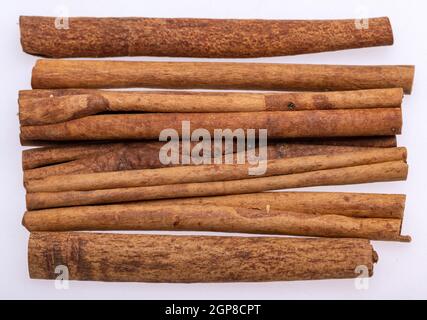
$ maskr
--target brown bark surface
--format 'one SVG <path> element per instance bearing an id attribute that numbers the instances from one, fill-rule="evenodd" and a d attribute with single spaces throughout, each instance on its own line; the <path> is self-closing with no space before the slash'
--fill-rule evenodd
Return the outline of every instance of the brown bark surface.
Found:
<path id="1" fill-rule="evenodd" d="M 92 147 L 88 147 L 89 152 L 95 152 L 97 154 L 85 156 L 83 152 L 78 159 L 56 164 L 58 159 L 75 156 L 75 149 L 85 151 L 85 145 L 77 146 L 68 151 L 68 147 L 39 148 L 27 150 L 23 152 L 23 165 L 28 168 L 43 163 L 44 166 L 24 170 L 24 181 L 32 179 L 39 179 L 51 176 L 69 174 L 80 174 L 100 172 L 106 172 L 126 170 L 151 169 L 182 165 L 164 164 L 160 161 L 158 156 L 160 147 L 148 147 L 151 143 L 128 143 L 124 144 L 110 144 L 118 149 L 107 153 L 92 151 Z M 304 144 L 284 143 L 279 142 L 268 144 L 266 153 L 268 159 L 277 159 L 306 156 L 359 151 L 372 148 L 347 146 L 313 145 Z M 228 154 L 231 152 L 228 148 L 224 148 L 223 153 Z M 233 161 L 236 161 L 237 156 L 233 156 Z M 256 154 L 259 155 L 259 148 Z M 100 150 L 105 149 L 101 146 Z"/>
<path id="2" fill-rule="evenodd" d="M 380 109 L 326 110 L 316 110 L 293 112 L 282 112 L 236 113 L 232 116 L 228 113 L 179 113 L 95 115 L 60 123 L 36 126 L 21 126 L 21 138 L 25 140 L 41 140 L 62 141 L 85 140 L 112 140 L 135 139 L 158 139 L 161 132 L 165 129 L 173 129 L 182 137 L 182 121 L 189 121 L 192 129 L 205 128 L 212 136 L 215 129 L 245 130 L 252 129 L 266 129 L 269 138 L 331 137 L 354 136 L 375 136 L 400 134 L 402 125 L 402 116 L 400 108 L 384 108 Z"/>
<path id="3" fill-rule="evenodd" d="M 359 238 L 364 238 L 374 240 L 399 241 L 410 242 L 410 237 L 401 235 L 402 219 L 368 218 L 358 218 L 327 214 L 323 215 L 288 211 L 250 209 L 214 205 L 210 206 L 190 205 L 148 206 L 136 206 L 128 205 L 125 209 L 118 206 L 103 206 L 102 210 L 87 212 L 81 209 L 68 208 L 33 211 L 26 212 L 23 219 L 23 224 L 30 232 L 37 231 L 67 231 L 120 230 L 157 230 L 180 231 L 204 231 L 227 232 L 305 236 Z"/>
<path id="4" fill-rule="evenodd" d="M 382 148 L 397 147 L 397 139 L 395 135 L 391 136 L 378 136 L 356 137 L 328 137 L 309 139 L 311 138 L 301 139 L 295 139 L 301 144 L 329 145 L 332 146 L 343 146 L 366 147 L 373 147 Z"/>
<path id="5" fill-rule="evenodd" d="M 219 282 L 306 280 L 338 278 L 353 278 L 359 275 L 355 270 L 361 266 L 366 266 L 370 277 L 373 273 L 373 265 L 377 260 L 377 256 L 369 241 L 364 239 L 302 239 L 259 237 L 217 237 L 195 236 L 165 236 L 126 234 L 47 232 L 31 233 L 28 249 L 28 260 L 30 277 L 38 279 L 56 279 L 55 268 L 59 265 L 67 266 L 71 280 L 117 281 L 148 282 Z"/>
<path id="6" fill-rule="evenodd" d="M 164 142 L 148 141 L 143 142 L 116 142 L 112 143 L 104 142 L 91 143 L 89 142 L 76 144 L 72 143 L 58 144 L 50 146 L 27 149 L 22 151 L 22 165 L 23 169 L 31 169 L 47 165 L 66 162 L 89 157 L 96 154 L 102 154 L 110 152 L 118 152 L 117 149 L 126 148 L 134 150 L 139 150 L 151 145 L 164 145 Z M 355 151 L 364 148 L 385 148 L 398 146 L 397 145 L 395 136 L 385 137 L 337 138 L 297 139 L 286 141 L 276 140 L 268 142 L 268 152 L 286 154 L 294 156 L 298 156 L 320 154 L 327 152 Z M 231 152 L 224 143 L 222 152 L 226 154 Z M 211 152 L 219 152 L 218 148 L 214 148 Z M 235 143 L 232 147 L 235 148 Z"/>
<path id="7" fill-rule="evenodd" d="M 121 143 L 109 144 L 111 143 L 96 143 L 94 144 L 81 144 L 58 146 L 35 148 L 27 149 L 22 151 L 22 166 L 24 170 L 37 168 L 42 166 L 63 163 L 83 158 L 88 158 L 96 154 L 106 154 L 117 150 L 125 145 Z"/>
<path id="8" fill-rule="evenodd" d="M 23 50 L 28 53 L 41 56 L 58 58 L 77 57 L 145 56 L 201 57 L 214 58 L 239 58 L 280 56 L 358 48 L 387 45 L 393 45 L 393 33 L 388 17 L 366 19 L 369 28 L 357 28 L 358 19 L 338 20 L 261 20 L 165 18 L 97 18 L 75 17 L 68 19 L 69 29 L 58 29 L 55 25 L 56 17 L 20 16 L 21 43 Z"/>
<path id="9" fill-rule="evenodd" d="M 190 205 L 213 205 L 255 209 L 268 211 L 269 210 L 289 211 L 316 214 L 330 214 L 364 218 L 389 218 L 402 219 L 404 213 L 406 196 L 402 194 L 379 194 L 357 193 L 333 192 L 263 192 L 261 193 L 208 197 L 199 197 L 178 199 L 156 200 L 139 202 L 134 204 L 120 204 L 116 208 L 126 210 L 127 206 L 142 207 L 146 205 L 151 206 Z M 86 212 L 102 211 L 105 206 L 90 206 L 81 208 Z M 73 207 L 76 211 L 81 210 L 77 207 Z"/>
<path id="10" fill-rule="evenodd" d="M 334 91 L 391 88 L 402 88 L 406 94 L 411 92 L 414 73 L 414 66 L 357 66 L 282 64 L 256 63 L 200 62 L 151 62 L 80 60 L 38 60 L 32 72 L 32 89 L 90 88 L 127 88 L 136 87 L 194 89 L 198 88 L 209 89 L 276 90 L 281 91 Z"/>
<path id="11" fill-rule="evenodd" d="M 63 94 L 64 89 L 57 93 L 53 90 L 47 90 L 43 98 L 39 92 L 34 93 L 20 94 L 19 103 L 19 117 L 21 125 L 38 125 L 56 123 L 101 113 L 116 112 L 126 113 L 131 112 L 189 113 L 194 112 L 249 112 L 272 111 L 288 111 L 338 109 L 391 108 L 400 108 L 403 97 L 403 91 L 400 87 L 392 89 L 378 89 L 320 93 L 308 92 L 278 93 L 255 93 L 193 92 L 167 92 L 86 90 L 82 89 L 80 93 Z"/>
<path id="12" fill-rule="evenodd" d="M 148 200 L 193 197 L 251 193 L 273 190 L 314 186 L 352 184 L 386 181 L 392 181 L 405 180 L 408 172 L 408 165 L 403 161 L 393 161 L 381 163 L 340 168 L 285 175 L 239 180 L 196 183 L 142 187 L 81 191 L 49 192 L 27 193 L 26 198 L 27 209 L 31 210 L 58 207 L 82 205 L 102 204 Z"/>
<path id="13" fill-rule="evenodd" d="M 261 164 L 254 165 L 249 163 L 239 164 L 220 164 L 193 166 L 183 166 L 168 168 L 119 171 L 113 172 L 53 176 L 40 179 L 25 181 L 26 192 L 45 192 L 78 191 L 138 187 L 190 183 L 236 180 L 290 174 L 352 166 L 401 160 L 406 161 L 407 153 L 406 148 L 378 148 L 354 152 L 346 152 L 338 154 L 319 155 L 279 159 L 263 161 L 267 171 L 252 175 L 250 170 Z"/>
<path id="14" fill-rule="evenodd" d="M 143 142 L 137 142 L 95 143 L 60 145 L 24 150 L 22 154 L 23 169 L 30 169 L 48 165 L 82 159 L 90 162 L 89 159 L 96 159 L 98 166 L 102 167 L 101 160 L 103 156 L 108 158 L 108 162 L 111 166 L 115 165 L 118 170 L 130 169 L 136 166 L 129 163 L 139 162 L 137 161 L 151 163 L 159 162 L 158 156 L 160 148 L 167 142 L 151 141 L 145 141 Z M 234 142 L 231 146 L 224 143 L 218 146 L 211 142 L 211 154 L 227 154 L 235 152 L 236 147 Z M 182 143 L 179 144 L 180 152 L 186 154 L 192 150 L 198 142 L 189 142 L 190 149 L 189 151 L 182 147 Z"/>

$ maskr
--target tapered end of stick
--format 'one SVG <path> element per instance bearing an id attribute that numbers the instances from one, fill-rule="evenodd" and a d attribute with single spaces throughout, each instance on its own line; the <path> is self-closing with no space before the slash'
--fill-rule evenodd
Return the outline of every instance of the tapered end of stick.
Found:
<path id="1" fill-rule="evenodd" d="M 399 240 L 397 241 L 404 242 L 408 243 L 412 241 L 412 240 L 411 236 L 407 235 L 403 235 L 405 236 L 401 236 L 397 239 Z"/>
<path id="2" fill-rule="evenodd" d="M 388 36 L 388 45 L 393 45 L 394 43 L 394 36 L 392 27 L 391 22 L 389 17 L 382 17 L 382 19 L 384 19 L 387 30 L 388 29 L 386 33 Z"/>
<path id="3" fill-rule="evenodd" d="M 28 231 L 31 231 L 28 225 L 27 220 L 27 212 L 24 213 L 21 223 L 23 227 L 24 226 Z"/>
<path id="4" fill-rule="evenodd" d="M 411 236 L 407 235 L 401 235 L 402 231 L 403 221 L 403 217 L 400 222 L 399 235 L 396 240 L 401 242 L 405 242 L 408 243 L 412 241 L 412 240 Z"/>
<path id="5" fill-rule="evenodd" d="M 407 68 L 407 73 L 406 76 L 407 78 L 406 83 L 406 87 L 403 88 L 406 94 L 411 94 L 412 92 L 414 80 L 415 74 L 415 65 L 409 65 L 405 67 Z"/>
<path id="6" fill-rule="evenodd" d="M 379 259 L 379 257 L 376 251 L 374 250 L 372 250 L 372 257 L 373 263 L 377 263 Z"/>
<path id="7" fill-rule="evenodd" d="M 25 38 L 23 34 L 24 24 L 25 26 L 25 21 L 27 17 L 25 16 L 21 16 L 19 17 L 20 35 L 20 41 L 22 49 L 24 52 L 29 53 L 26 50 L 26 43 Z"/>

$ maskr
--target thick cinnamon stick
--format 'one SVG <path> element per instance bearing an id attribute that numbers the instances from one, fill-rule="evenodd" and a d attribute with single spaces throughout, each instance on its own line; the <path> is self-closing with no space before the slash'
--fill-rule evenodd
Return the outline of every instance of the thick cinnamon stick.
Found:
<path id="1" fill-rule="evenodd" d="M 174 129 L 181 137 L 183 122 L 188 120 L 192 129 L 204 128 L 213 136 L 215 129 L 244 129 L 266 129 L 269 138 L 323 137 L 389 135 L 400 134 L 402 124 L 401 108 L 383 108 L 380 109 L 326 110 L 300 111 L 296 112 L 282 112 L 236 113 L 231 117 L 229 113 L 182 113 L 96 115 L 54 124 L 35 126 L 21 126 L 21 138 L 25 140 L 48 140 L 57 141 L 80 140 L 153 139 L 158 139 L 161 132 L 165 129 Z"/>
<path id="2" fill-rule="evenodd" d="M 137 187 L 191 183 L 236 180 L 251 178 L 274 176 L 329 169 L 392 161 L 406 160 L 406 148 L 381 148 L 356 152 L 348 152 L 331 155 L 320 155 L 270 160 L 265 162 L 265 172 L 253 173 L 251 176 L 251 168 L 254 169 L 254 165 L 249 163 L 241 164 L 229 164 L 173 167 L 147 170 L 133 170 L 97 173 L 53 176 L 40 179 L 25 181 L 26 192 L 44 192 L 79 191 Z"/>
<path id="3" fill-rule="evenodd" d="M 116 146 L 117 150 L 112 151 L 105 153 L 96 153 L 95 155 L 83 156 L 77 159 L 64 163 L 55 164 L 57 159 L 64 158 L 68 156 L 74 156 L 74 150 L 68 151 L 67 147 L 40 148 L 27 150 L 23 152 L 23 164 L 27 167 L 33 166 L 39 164 L 43 161 L 46 166 L 29 169 L 24 171 L 24 181 L 32 179 L 39 179 L 55 175 L 76 174 L 117 171 L 124 170 L 152 169 L 173 166 L 178 166 L 173 164 L 167 165 L 162 163 L 159 159 L 159 155 L 160 145 L 153 142 L 147 143 L 111 144 Z M 306 156 L 359 151 L 372 148 L 344 146 L 315 145 L 286 143 L 269 143 L 266 154 L 267 159 L 277 159 Z M 223 153 L 228 155 L 230 150 L 223 148 Z M 77 149 L 85 150 L 85 146 L 81 145 Z M 234 161 L 238 158 L 234 155 L 233 159 Z M 152 143 L 153 147 L 149 147 Z M 259 154 L 259 150 L 255 154 Z"/>
<path id="4" fill-rule="evenodd" d="M 255 237 L 166 236 L 150 235 L 66 232 L 31 232 L 28 248 L 28 260 L 30 277 L 38 279 L 57 279 L 55 268 L 59 265 L 67 266 L 70 280 L 165 282 L 220 282 L 306 280 L 337 278 L 353 278 L 359 275 L 356 268 L 365 267 L 369 277 L 373 272 L 373 265 L 377 260 L 377 256 L 369 241 L 364 239 L 304 239 Z"/>
<path id="5" fill-rule="evenodd" d="M 414 66 L 359 66 L 313 65 L 250 63 L 198 62 L 152 62 L 73 60 L 38 60 L 32 72 L 32 89 L 90 88 L 121 88 L 130 87 L 175 88 L 235 89 L 302 91 L 335 91 L 388 88 L 402 88 L 406 94 L 411 92 L 414 73 Z"/>
<path id="6" fill-rule="evenodd" d="M 309 92 L 299 93 L 230 93 L 218 92 L 214 93 L 200 92 L 173 92 L 125 91 L 83 90 L 78 94 L 63 95 L 64 89 L 57 93 L 53 90 L 46 90 L 45 97 L 40 98 L 40 93 L 36 93 L 37 98 L 31 98 L 31 92 L 19 96 L 19 117 L 21 125 L 38 125 L 56 123 L 79 118 L 90 115 L 109 112 L 185 112 L 244 112 L 318 110 L 327 109 L 400 108 L 404 91 L 400 88 L 393 89 L 379 89 L 318 93 Z"/>
<path id="7" fill-rule="evenodd" d="M 57 207 L 83 205 L 114 203 L 147 200 L 207 196 L 252 193 L 290 188 L 295 188 L 312 186 L 331 185 L 352 184 L 385 181 L 405 180 L 408 172 L 408 165 L 403 161 L 395 161 L 381 163 L 307 172 L 294 174 L 239 180 L 213 182 L 181 184 L 156 186 L 112 189 L 82 191 L 27 193 L 26 198 L 27 209 L 30 210 Z"/>
<path id="8" fill-rule="evenodd" d="M 117 211 L 127 210 L 127 205 L 136 208 L 147 206 L 157 206 L 161 207 L 175 205 L 226 206 L 230 207 L 256 209 L 268 212 L 269 210 L 288 211 L 316 214 L 326 214 L 341 215 L 350 217 L 367 218 L 387 218 L 402 219 L 404 213 L 406 196 L 402 194 L 380 194 L 358 193 L 334 192 L 264 192 L 258 193 L 235 195 L 207 197 L 199 197 L 175 199 L 145 201 L 132 204 L 122 204 L 116 205 Z M 89 206 L 85 207 L 73 207 L 78 213 L 81 210 L 88 214 L 92 212 L 102 212 L 105 206 Z"/>
<path id="9" fill-rule="evenodd" d="M 358 19 L 338 20 L 255 20 L 228 19 L 116 18 L 98 18 L 74 17 L 67 20 L 69 29 L 57 28 L 58 17 L 20 16 L 21 43 L 23 50 L 28 53 L 41 56 L 57 58 L 80 57 L 145 56 L 199 57 L 216 58 L 239 58 L 281 56 L 387 45 L 393 45 L 393 33 L 388 17 L 363 19 L 364 26 Z"/>
<path id="10" fill-rule="evenodd" d="M 103 206 L 102 210 L 87 212 L 73 208 L 52 209 L 26 212 L 23 219 L 23 224 L 30 232 L 37 231 L 78 231 L 109 230 L 157 230 L 180 231 L 207 231 L 270 234 L 329 237 L 362 238 L 374 240 L 397 241 L 410 242 L 410 237 L 401 235 L 402 219 L 368 218 L 357 218 L 328 214 L 324 215 L 286 211 L 239 208 L 213 205 L 209 206 L 191 205 L 149 206 L 128 205 L 125 210 L 117 206 Z"/>

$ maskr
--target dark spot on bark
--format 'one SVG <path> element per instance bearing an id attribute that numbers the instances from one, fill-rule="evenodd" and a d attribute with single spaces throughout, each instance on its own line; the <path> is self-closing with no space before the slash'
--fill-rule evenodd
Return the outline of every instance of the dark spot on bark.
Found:
<path id="1" fill-rule="evenodd" d="M 296 109 L 296 105 L 292 102 L 289 102 L 288 107 L 289 110 L 295 110 Z"/>
<path id="2" fill-rule="evenodd" d="M 318 94 L 313 96 L 313 103 L 317 110 L 318 109 L 329 109 L 333 108 L 333 104 L 331 104 L 326 96 L 322 94 Z"/>

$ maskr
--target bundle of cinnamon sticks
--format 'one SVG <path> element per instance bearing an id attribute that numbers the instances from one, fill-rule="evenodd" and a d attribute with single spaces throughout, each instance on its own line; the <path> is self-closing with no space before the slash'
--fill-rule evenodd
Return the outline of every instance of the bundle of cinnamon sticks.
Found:
<path id="1" fill-rule="evenodd" d="M 399 194 L 380 194 L 282 191 L 295 188 L 407 180 L 407 148 L 397 146 L 396 136 L 402 133 L 402 97 L 412 92 L 414 66 L 356 66 L 205 62 L 162 62 L 40 59 L 32 70 L 32 89 L 18 92 L 21 145 L 38 147 L 24 150 L 22 158 L 27 210 L 22 223 L 31 233 L 29 244 L 29 271 L 32 278 L 55 279 L 55 265 L 66 265 L 71 279 L 81 280 L 165 282 L 272 281 L 358 277 L 357 268 L 364 265 L 371 277 L 377 256 L 369 240 L 410 241 L 410 237 L 401 234 L 406 196 Z M 21 40 L 24 52 L 52 58 L 123 56 L 129 55 L 239 58 L 298 54 L 393 44 L 392 28 L 387 18 L 370 19 L 369 29 L 359 29 L 353 20 L 299 21 L 115 18 L 69 18 L 69 28 L 59 28 L 57 19 L 46 17 L 20 17 Z M 267 237 L 143 235 L 92 232 L 132 230 L 230 232 L 271 235 Z M 156 91 L 152 90 L 124 91 L 119 88 L 205 89 L 254 90 L 259 91 Z M 299 238 L 283 238 L 278 235 L 295 236 Z"/>

